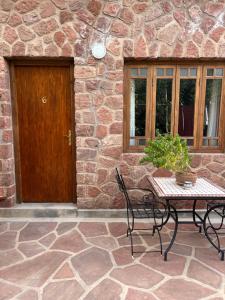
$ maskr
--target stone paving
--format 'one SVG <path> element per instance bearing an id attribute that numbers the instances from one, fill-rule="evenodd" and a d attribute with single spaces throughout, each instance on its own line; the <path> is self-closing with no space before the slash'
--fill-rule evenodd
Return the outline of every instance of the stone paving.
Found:
<path id="1" fill-rule="evenodd" d="M 132 300 L 194 300 L 203 299 L 220 300 L 225 299 L 225 262 L 220 261 L 215 250 L 211 247 L 203 235 L 199 234 L 193 226 L 181 226 L 174 247 L 168 257 L 168 261 L 164 262 L 159 252 L 137 254 L 133 260 L 130 254 L 129 239 L 125 236 L 126 224 L 122 222 L 90 222 L 85 220 L 81 222 L 4 222 L 0 223 L 0 300 L 16 299 L 21 300 L 74 300 L 78 299 L 89 300 L 115 300 L 119 299 Z M 141 251 L 153 250 L 159 248 L 157 236 L 153 236 L 145 235 L 135 237 L 135 248 Z M 172 226 L 168 226 L 163 233 L 164 244 L 168 242 Z"/>

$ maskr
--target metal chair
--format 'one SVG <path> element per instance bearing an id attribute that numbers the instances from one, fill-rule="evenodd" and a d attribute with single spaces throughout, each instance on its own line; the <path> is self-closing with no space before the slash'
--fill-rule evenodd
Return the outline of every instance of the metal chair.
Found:
<path id="1" fill-rule="evenodd" d="M 221 260 L 224 260 L 225 249 L 225 245 L 221 245 L 221 242 L 220 235 L 225 236 L 225 229 L 224 225 L 225 217 L 225 203 L 220 203 L 210 202 L 208 203 L 207 204 L 207 209 L 203 222 L 203 227 L 206 238 L 207 238 L 214 248 L 216 248 L 221 258 Z M 213 221 L 213 217 L 217 216 L 216 222 Z M 221 218 L 220 219 L 219 223 L 217 223 L 218 218 Z"/>
<path id="2" fill-rule="evenodd" d="M 119 190 L 123 193 L 125 200 L 126 204 L 127 218 L 127 236 L 130 236 L 131 248 L 131 252 L 132 258 L 134 253 L 142 253 L 138 251 L 134 251 L 133 242 L 132 232 L 135 230 L 150 230 L 150 228 L 135 228 L 135 219 L 153 219 L 152 235 L 154 235 L 156 230 L 159 237 L 160 247 L 160 251 L 149 251 L 152 252 L 160 252 L 162 255 L 162 241 L 160 233 L 164 223 L 165 225 L 164 219 L 166 219 L 168 215 L 168 210 L 165 204 L 155 200 L 154 196 L 151 191 L 152 190 L 147 189 L 135 188 L 131 188 L 127 189 L 122 176 L 116 167 L 116 180 L 118 184 Z M 145 193 L 138 202 L 134 203 L 129 195 L 131 191 L 137 191 L 137 190 L 141 191 Z"/>

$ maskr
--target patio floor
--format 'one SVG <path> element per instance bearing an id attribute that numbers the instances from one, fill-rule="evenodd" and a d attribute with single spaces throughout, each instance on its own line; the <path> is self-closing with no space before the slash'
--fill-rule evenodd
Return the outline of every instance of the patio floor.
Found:
<path id="1" fill-rule="evenodd" d="M 203 235 L 199 234 L 193 226 L 182 226 L 177 236 L 176 243 L 168 257 L 168 261 L 164 262 L 160 253 L 148 253 L 139 255 L 132 259 L 130 253 L 129 239 L 125 235 L 127 225 L 123 222 L 90 222 L 85 220 L 81 222 L 0 222 L 0 300 L 14 299 L 23 300 L 74 300 L 78 299 L 93 300 L 114 300 L 118 299 L 135 300 L 188 300 L 207 299 L 220 300 L 225 299 L 225 262 L 220 261 L 215 250 L 211 248 L 208 242 Z M 135 238 L 135 243 L 140 250 L 158 248 L 157 236 L 144 235 L 140 238 Z M 164 243 L 168 242 L 171 226 L 164 229 L 163 236 Z"/>

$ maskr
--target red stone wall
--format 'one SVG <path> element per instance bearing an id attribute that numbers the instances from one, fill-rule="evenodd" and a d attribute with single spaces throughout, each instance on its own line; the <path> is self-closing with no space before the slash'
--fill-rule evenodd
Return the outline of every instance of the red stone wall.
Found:
<path id="1" fill-rule="evenodd" d="M 74 57 L 75 95 L 75 106 L 77 157 L 77 195 L 78 207 L 87 208 L 115 208 L 124 206 L 115 184 L 113 172 L 115 167 L 119 165 L 129 184 L 145 185 L 146 180 L 145 176 L 154 170 L 149 166 L 139 166 L 140 154 L 129 154 L 123 153 L 122 145 L 123 123 L 123 74 L 124 58 L 166 58 L 170 57 L 179 58 L 225 58 L 225 1 L 173 0 L 168 1 L 164 0 L 121 0 L 115 1 L 87 0 L 4 0 L 0 2 L 0 142 L 0 192 L 8 197 L 2 205 L 12 205 L 15 200 L 15 185 L 12 132 L 11 102 L 7 64 L 6 58 L 16 56 L 43 57 Z M 224 171 L 225 161 L 225 155 L 196 155 L 193 162 L 199 173 L 208 177 L 225 187 Z M 105 43 L 107 50 L 106 57 L 98 61 L 91 56 L 91 45 L 96 41 L 101 41 Z"/>

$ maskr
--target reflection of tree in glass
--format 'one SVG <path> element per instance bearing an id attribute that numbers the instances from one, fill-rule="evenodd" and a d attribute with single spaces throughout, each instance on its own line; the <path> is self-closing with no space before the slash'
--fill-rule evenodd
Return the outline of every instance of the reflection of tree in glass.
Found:
<path id="1" fill-rule="evenodd" d="M 195 86 L 196 80 L 194 79 L 181 79 L 180 84 L 180 105 L 192 105 L 194 104 L 195 94 Z"/>
<path id="2" fill-rule="evenodd" d="M 170 127 L 171 121 L 171 111 L 172 91 L 172 79 L 158 79 L 157 82 L 156 106 L 156 127 L 155 127 L 158 132 L 162 134 L 169 133 L 170 131 L 171 125 Z"/>
<path id="3" fill-rule="evenodd" d="M 146 107 L 146 79 L 135 79 L 135 136 L 145 136 L 145 125 Z"/>

